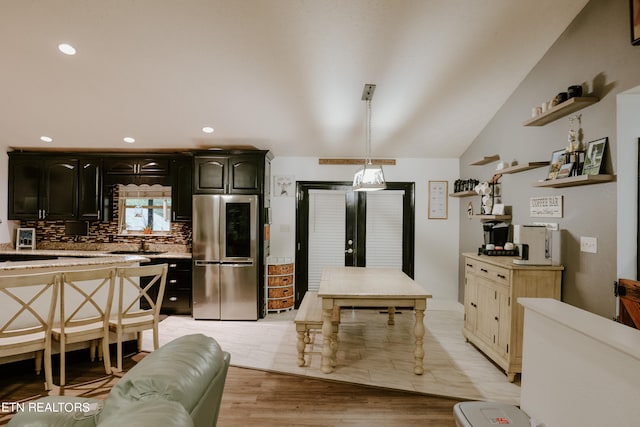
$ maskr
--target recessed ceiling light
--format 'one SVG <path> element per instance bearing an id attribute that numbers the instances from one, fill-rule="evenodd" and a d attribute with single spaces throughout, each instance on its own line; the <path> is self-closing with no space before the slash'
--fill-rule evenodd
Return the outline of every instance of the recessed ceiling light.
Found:
<path id="1" fill-rule="evenodd" d="M 207 127 L 203 127 L 202 130 L 205 133 L 209 133 L 209 134 L 214 132 L 214 128 L 209 126 L 205 126 Z"/>
<path id="2" fill-rule="evenodd" d="M 75 55 L 76 53 L 76 49 L 72 46 L 70 44 L 64 43 L 62 43 L 58 45 L 58 49 L 63 53 L 67 55 Z"/>
<path id="3" fill-rule="evenodd" d="M 50 137 L 46 136 L 41 136 L 40 139 L 41 141 L 46 142 L 51 142 L 54 140 Z"/>
<path id="4" fill-rule="evenodd" d="M 132 137 L 124 137 L 123 140 L 124 142 L 129 143 L 134 143 L 135 141 L 136 140 Z"/>

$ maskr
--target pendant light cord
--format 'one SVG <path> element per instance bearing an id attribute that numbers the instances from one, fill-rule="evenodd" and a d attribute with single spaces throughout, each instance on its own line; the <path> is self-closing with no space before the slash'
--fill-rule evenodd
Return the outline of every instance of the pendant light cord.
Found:
<path id="1" fill-rule="evenodd" d="M 372 164 L 371 155 L 371 101 L 369 98 L 366 102 L 366 121 L 367 119 L 366 128 L 366 154 L 367 158 L 365 164 Z"/>

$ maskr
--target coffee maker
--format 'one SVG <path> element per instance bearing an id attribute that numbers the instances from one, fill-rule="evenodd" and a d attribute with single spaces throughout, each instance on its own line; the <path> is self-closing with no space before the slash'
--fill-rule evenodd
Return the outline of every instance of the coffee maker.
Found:
<path id="1" fill-rule="evenodd" d="M 543 225 L 514 225 L 514 242 L 520 249 L 521 257 L 513 260 L 513 264 L 524 265 L 560 265 L 561 234 L 559 230 L 549 230 Z"/>
<path id="2" fill-rule="evenodd" d="M 484 237 L 484 243 L 478 252 L 481 254 L 493 256 L 501 255 L 510 256 L 517 255 L 517 253 L 512 250 L 505 250 L 505 243 L 510 242 L 511 232 L 511 225 L 507 223 L 498 221 L 487 221 L 482 224 Z"/>
<path id="3" fill-rule="evenodd" d="M 484 238 L 484 242 L 485 246 L 488 244 L 492 244 L 495 246 L 501 246 L 503 247 L 506 242 L 509 241 L 509 234 L 510 228 L 509 224 L 504 222 L 494 221 L 488 221 L 483 223 Z"/>

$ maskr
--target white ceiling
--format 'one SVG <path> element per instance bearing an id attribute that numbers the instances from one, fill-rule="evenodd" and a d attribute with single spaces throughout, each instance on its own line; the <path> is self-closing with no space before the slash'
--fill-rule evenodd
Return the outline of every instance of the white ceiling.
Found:
<path id="1" fill-rule="evenodd" d="M 2 63 L 0 70 L 0 145 L 44 149 L 122 149 L 155 150 L 225 146 L 251 146 L 272 150 L 276 156 L 361 157 L 364 152 L 365 103 L 360 100 L 364 83 L 378 84 L 372 103 L 374 157 L 459 157 L 588 0 L 96 0 L 1 0 L 0 5 L 0 31 Z M 72 58 L 58 53 L 57 44 L 67 41 L 79 50 Z M 216 129 L 212 135 L 203 134 L 201 128 L 209 124 Z M 134 145 L 121 142 L 124 135 L 136 137 Z M 44 134 L 55 140 L 44 144 L 39 139 Z"/>

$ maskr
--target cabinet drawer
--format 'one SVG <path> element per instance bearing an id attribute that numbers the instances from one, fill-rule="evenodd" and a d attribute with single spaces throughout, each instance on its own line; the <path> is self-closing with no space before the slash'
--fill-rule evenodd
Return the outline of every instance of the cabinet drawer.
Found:
<path id="1" fill-rule="evenodd" d="M 478 262 L 475 261 L 470 259 L 465 259 L 465 273 L 476 273 L 477 269 Z"/>
<path id="2" fill-rule="evenodd" d="M 186 271 L 174 271 L 167 274 L 166 283 L 166 290 L 173 289 L 191 290 L 192 286 L 192 277 L 190 272 Z"/>
<path id="3" fill-rule="evenodd" d="M 279 299 L 268 300 L 268 309 L 271 310 L 280 309 L 284 309 L 293 307 L 293 296 L 289 298 Z"/>
<path id="4" fill-rule="evenodd" d="M 288 287 L 269 288 L 268 291 L 268 297 L 271 298 L 279 298 L 292 297 L 293 295 L 293 286 L 286 286 Z"/>
<path id="5" fill-rule="evenodd" d="M 268 268 L 268 274 L 271 275 L 279 275 L 292 274 L 293 272 L 293 268 L 294 268 L 293 264 L 278 264 L 276 265 L 269 265 Z"/>
<path id="6" fill-rule="evenodd" d="M 484 263 L 478 263 L 476 273 L 481 276 L 485 277 L 495 283 L 500 283 L 508 286 L 510 279 L 510 270 L 503 268 Z"/>
<path id="7" fill-rule="evenodd" d="M 288 286 L 293 284 L 293 275 L 289 275 L 285 276 L 281 276 L 269 277 L 268 280 L 268 285 L 269 287 L 280 286 Z"/>
<path id="8" fill-rule="evenodd" d="M 191 291 L 166 289 L 162 304 L 161 313 L 164 314 L 192 314 L 191 303 Z"/>

